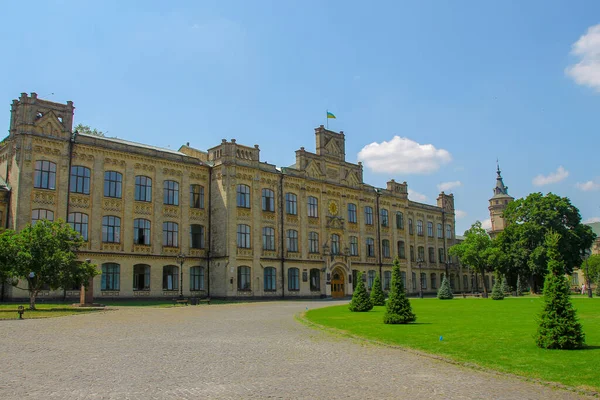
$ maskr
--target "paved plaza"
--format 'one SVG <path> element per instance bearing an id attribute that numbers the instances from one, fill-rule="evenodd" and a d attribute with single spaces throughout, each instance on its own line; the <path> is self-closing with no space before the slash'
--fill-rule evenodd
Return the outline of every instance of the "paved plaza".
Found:
<path id="1" fill-rule="evenodd" d="M 160 308 L 130 307 L 98 313 L 48 319 L 0 321 L 0 361 L 0 399 L 242 399 L 246 398 L 313 399 L 567 399 L 582 398 L 577 394 L 502 376 L 467 369 L 401 350 L 363 344 L 308 328 L 294 320 L 294 315 L 308 308 L 332 305 L 336 302 L 278 302 Z"/>

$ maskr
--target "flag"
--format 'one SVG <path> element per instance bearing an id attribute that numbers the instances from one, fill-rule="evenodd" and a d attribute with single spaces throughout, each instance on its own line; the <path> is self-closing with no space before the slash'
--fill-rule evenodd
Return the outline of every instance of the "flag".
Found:
<path id="1" fill-rule="evenodd" d="M 330 119 L 336 119 L 335 115 L 333 113 L 329 112 L 327 112 L 327 118 Z"/>

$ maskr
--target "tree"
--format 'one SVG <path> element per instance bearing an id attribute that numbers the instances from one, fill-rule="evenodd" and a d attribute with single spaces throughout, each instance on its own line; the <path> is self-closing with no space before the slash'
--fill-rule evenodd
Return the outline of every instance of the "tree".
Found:
<path id="1" fill-rule="evenodd" d="M 539 347 L 549 349 L 577 349 L 584 346 L 585 338 L 581 325 L 577 320 L 576 312 L 570 301 L 569 284 L 565 276 L 566 267 L 563 257 L 563 253 L 560 249 L 561 238 L 559 234 L 551 230 L 546 234 L 545 245 L 548 261 L 548 272 L 544 285 L 544 307 L 540 319 L 536 342 Z"/>
<path id="2" fill-rule="evenodd" d="M 510 294 L 511 290 L 511 288 L 508 284 L 506 276 L 503 276 L 502 278 L 501 285 L 501 289 L 502 293 L 506 294 Z"/>
<path id="3" fill-rule="evenodd" d="M 373 307 L 373 305 L 366 290 L 362 277 L 363 276 L 362 272 L 359 272 L 357 278 L 358 281 L 355 290 L 354 290 L 352 299 L 349 305 L 349 310 L 353 312 L 363 312 L 370 311 Z"/>
<path id="4" fill-rule="evenodd" d="M 600 276 L 600 254 L 595 254 L 590 256 L 587 260 L 587 266 L 586 263 L 582 263 L 581 268 L 584 274 L 586 281 L 595 282 Z"/>
<path id="5" fill-rule="evenodd" d="M 5 284 L 11 284 L 15 276 L 14 270 L 14 266 L 18 251 L 18 237 L 15 231 L 7 230 L 0 234 L 0 283 L 2 287 L 1 299 L 4 299 Z"/>
<path id="6" fill-rule="evenodd" d="M 516 289 L 516 296 L 522 296 L 524 291 L 520 277 L 520 274 L 517 278 Z"/>
<path id="7" fill-rule="evenodd" d="M 500 279 L 496 279 L 492 290 L 492 299 L 495 300 L 503 300 L 505 296 L 503 291 L 502 288 L 501 280 Z"/>
<path id="8" fill-rule="evenodd" d="M 416 316 L 412 311 L 411 305 L 409 300 L 406 296 L 400 270 L 400 262 L 398 258 L 395 258 L 393 265 L 391 287 L 388 300 L 386 304 L 386 309 L 383 320 L 384 324 L 404 324 L 416 321 Z"/>
<path id="9" fill-rule="evenodd" d="M 64 286 L 68 282 L 87 285 L 88 280 L 99 273 L 94 265 L 87 262 L 82 263 L 76 260 L 76 252 L 83 243 L 80 234 L 72 229 L 70 225 L 61 220 L 53 222 L 45 220 L 40 220 L 33 225 L 29 225 L 21 231 L 15 234 L 14 246 L 19 250 L 13 260 L 12 276 L 21 279 L 21 283 L 26 282 L 28 287 L 19 287 L 16 281 L 14 285 L 29 292 L 30 302 L 30 309 L 35 309 L 36 296 L 45 284 L 54 290 Z"/>
<path id="10" fill-rule="evenodd" d="M 449 299 L 453 299 L 453 295 L 450 284 L 445 275 L 444 276 L 444 277 L 441 284 L 439 290 L 438 288 L 437 298 L 443 300 Z"/>
<path id="11" fill-rule="evenodd" d="M 596 236 L 589 226 L 582 224 L 579 210 L 565 197 L 560 197 L 551 193 L 544 195 L 540 193 L 533 193 L 525 198 L 516 200 L 508 204 L 503 215 L 507 227 L 497 237 L 498 246 L 506 257 L 500 266 L 503 274 L 512 276 L 521 275 L 530 277 L 530 286 L 534 292 L 542 282 L 545 275 L 548 262 L 547 250 L 545 244 L 545 235 L 552 230 L 560 235 L 560 241 L 558 245 L 565 265 L 565 273 L 570 275 L 574 269 L 582 264 L 581 255 L 583 250 L 590 248 Z"/>
<path id="12" fill-rule="evenodd" d="M 78 131 L 76 132 L 81 133 L 92 135 L 103 137 L 105 136 L 103 132 L 96 129 L 92 129 L 90 126 L 84 125 L 80 123 L 80 124 L 76 125 L 74 129 L 74 131 Z"/>
<path id="13" fill-rule="evenodd" d="M 385 305 L 385 295 L 382 289 L 379 274 L 377 274 L 374 281 L 372 289 L 371 288 L 370 299 L 371 301 L 374 306 L 381 306 Z"/>
<path id="14" fill-rule="evenodd" d="M 596 296 L 600 296 L 600 277 L 599 275 L 596 281 L 596 285 L 595 294 Z"/>
<path id="15" fill-rule="evenodd" d="M 475 272 L 484 276 L 485 272 L 493 269 L 502 255 L 498 249 L 494 247 L 491 239 L 483 227 L 480 221 L 476 221 L 464 234 L 465 238 L 462 242 L 453 246 L 449 250 L 449 254 L 458 257 L 463 265 L 467 266 Z M 487 288 L 484 279 L 484 291 L 487 295 Z"/>

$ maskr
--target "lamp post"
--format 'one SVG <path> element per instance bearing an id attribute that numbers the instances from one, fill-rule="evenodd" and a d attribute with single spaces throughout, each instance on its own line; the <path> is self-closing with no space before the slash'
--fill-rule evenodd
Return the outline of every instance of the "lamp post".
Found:
<path id="1" fill-rule="evenodd" d="M 423 281 L 421 271 L 423 260 L 424 259 L 418 258 L 417 261 L 419 269 L 419 288 L 420 286 L 419 294 L 419 298 L 423 298 Z"/>
<path id="2" fill-rule="evenodd" d="M 590 249 L 587 249 L 583 251 L 583 255 L 582 256 L 584 259 L 586 267 L 586 271 L 585 275 L 586 285 L 588 293 L 588 297 L 591 298 L 593 297 L 592 291 L 589 278 L 589 272 L 588 259 L 591 254 L 591 253 Z"/>
<path id="3" fill-rule="evenodd" d="M 179 299 L 183 301 L 183 265 L 186 257 L 185 254 L 181 253 L 176 256 L 177 261 L 180 265 L 180 294 Z"/>

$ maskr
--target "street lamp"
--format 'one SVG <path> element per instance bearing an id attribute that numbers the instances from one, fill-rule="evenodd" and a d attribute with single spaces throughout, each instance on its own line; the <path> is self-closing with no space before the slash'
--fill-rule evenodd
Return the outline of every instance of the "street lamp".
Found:
<path id="1" fill-rule="evenodd" d="M 589 279 L 589 272 L 588 259 L 591 254 L 591 253 L 590 249 L 586 249 L 583 251 L 582 258 L 585 260 L 586 270 L 585 276 L 586 280 L 586 284 L 588 293 L 588 297 L 591 298 L 593 297 L 592 292 L 592 291 Z"/>
<path id="2" fill-rule="evenodd" d="M 177 261 L 180 265 L 180 294 L 179 299 L 183 301 L 183 265 L 185 261 L 186 257 L 186 255 L 182 253 L 181 253 L 176 256 Z"/>
<path id="3" fill-rule="evenodd" d="M 418 258 L 417 261 L 419 269 L 419 282 L 420 286 L 419 297 L 422 298 L 423 298 L 423 281 L 421 271 L 423 260 L 424 259 Z"/>

